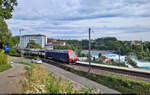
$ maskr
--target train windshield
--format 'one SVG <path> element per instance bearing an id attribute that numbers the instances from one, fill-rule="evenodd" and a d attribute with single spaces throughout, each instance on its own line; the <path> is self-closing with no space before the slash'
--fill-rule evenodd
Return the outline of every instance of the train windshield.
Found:
<path id="1" fill-rule="evenodd" d="M 75 57 L 75 53 L 71 52 L 70 53 L 70 57 Z"/>

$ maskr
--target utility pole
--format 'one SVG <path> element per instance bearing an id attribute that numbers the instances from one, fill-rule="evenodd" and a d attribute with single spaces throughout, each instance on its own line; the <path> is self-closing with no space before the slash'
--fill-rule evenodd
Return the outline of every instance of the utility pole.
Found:
<path id="1" fill-rule="evenodd" d="M 119 48 L 119 65 L 120 63 L 120 46 Z"/>
<path id="2" fill-rule="evenodd" d="M 141 39 L 142 51 L 143 54 L 143 43 Z"/>
<path id="3" fill-rule="evenodd" d="M 89 68 L 88 73 L 90 73 L 91 67 L 91 28 L 89 28 Z"/>
<path id="4" fill-rule="evenodd" d="M 24 31 L 24 29 L 19 29 L 20 35 L 20 41 L 19 48 L 21 53 L 21 57 L 22 57 L 22 53 L 21 46 L 21 31 Z"/>

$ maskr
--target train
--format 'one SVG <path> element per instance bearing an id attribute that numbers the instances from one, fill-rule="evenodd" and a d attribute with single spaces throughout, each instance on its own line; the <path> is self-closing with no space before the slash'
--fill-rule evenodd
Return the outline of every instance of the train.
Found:
<path id="1" fill-rule="evenodd" d="M 24 50 L 24 55 L 29 56 L 38 56 L 42 58 L 52 59 L 63 62 L 68 63 L 76 63 L 77 61 L 77 56 L 73 50 L 47 50 L 33 49 L 24 49 L 23 52 Z"/>

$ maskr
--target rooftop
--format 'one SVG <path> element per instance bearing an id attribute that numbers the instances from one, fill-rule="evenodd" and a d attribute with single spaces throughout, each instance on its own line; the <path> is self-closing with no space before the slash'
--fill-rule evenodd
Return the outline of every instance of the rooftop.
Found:
<path id="1" fill-rule="evenodd" d="M 47 37 L 45 35 L 41 34 L 28 34 L 26 35 L 21 35 L 24 36 L 42 36 Z"/>

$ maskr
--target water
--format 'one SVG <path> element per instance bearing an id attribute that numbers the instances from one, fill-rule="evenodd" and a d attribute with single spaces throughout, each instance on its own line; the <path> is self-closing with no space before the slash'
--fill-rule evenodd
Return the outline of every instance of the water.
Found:
<path id="1" fill-rule="evenodd" d="M 105 56 L 111 59 L 115 60 L 119 60 L 119 55 L 111 52 L 109 51 L 91 51 L 91 56 L 98 58 L 98 54 L 101 53 L 103 57 L 104 56 Z M 150 62 L 143 62 L 138 60 L 133 57 L 131 57 L 132 60 L 136 62 L 138 67 L 142 69 L 150 70 Z M 126 63 L 125 61 L 125 57 L 127 56 L 120 56 L 120 60 L 121 62 L 125 62 Z M 84 50 L 80 53 L 88 54 L 88 50 Z M 130 68 L 133 68 L 131 65 L 127 64 Z"/>
<path id="2" fill-rule="evenodd" d="M 137 66 L 141 68 L 141 69 L 150 70 L 150 62 L 143 62 L 136 59 L 132 57 L 131 59 L 137 63 Z"/>
<path id="3" fill-rule="evenodd" d="M 98 58 L 99 53 L 101 53 L 103 57 L 104 56 L 105 56 L 109 58 L 109 59 L 118 60 L 119 60 L 119 55 L 116 54 L 108 51 L 91 51 L 91 56 L 94 57 Z M 120 56 L 120 61 L 123 62 L 125 61 L 125 57 L 127 56 Z M 84 50 L 80 53 L 88 54 L 88 50 Z"/>

